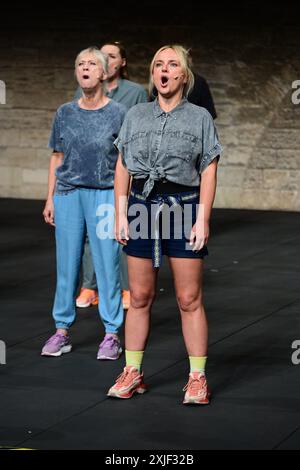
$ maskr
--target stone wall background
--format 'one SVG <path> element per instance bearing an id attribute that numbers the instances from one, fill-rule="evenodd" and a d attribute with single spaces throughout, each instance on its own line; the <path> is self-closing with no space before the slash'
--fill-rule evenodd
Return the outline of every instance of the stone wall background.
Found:
<path id="1" fill-rule="evenodd" d="M 62 103 L 72 99 L 76 85 L 73 75 L 73 65 L 76 54 L 88 45 L 101 43 L 109 38 L 122 41 L 127 45 L 130 78 L 147 86 L 149 63 L 156 49 L 166 43 L 178 42 L 192 48 L 194 69 L 205 77 L 210 85 L 218 113 L 217 126 L 224 151 L 219 166 L 218 186 L 215 207 L 287 210 L 300 211 L 300 105 L 294 105 L 291 100 L 293 81 L 300 80 L 300 38 L 298 20 L 299 16 L 292 10 L 266 5 L 264 11 L 246 1 L 243 7 L 209 7 L 205 10 L 176 10 L 171 16 L 167 7 L 158 11 L 158 2 L 152 2 L 142 10 L 137 10 L 137 5 L 127 1 L 127 8 L 118 3 L 104 9 L 100 7 L 82 12 L 79 8 L 42 12 L 19 7 L 15 13 L 13 5 L 8 12 L 5 24 L 0 33 L 0 79 L 6 83 L 6 105 L 0 105 L 0 197 L 43 199 L 46 194 L 47 178 L 50 150 L 46 148 L 55 109 Z M 11 21 L 17 16 L 19 22 Z"/>

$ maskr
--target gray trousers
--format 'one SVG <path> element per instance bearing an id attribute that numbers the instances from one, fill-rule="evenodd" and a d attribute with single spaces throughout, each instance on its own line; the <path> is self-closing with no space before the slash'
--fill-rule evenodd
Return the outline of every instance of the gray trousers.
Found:
<path id="1" fill-rule="evenodd" d="M 86 236 L 85 244 L 84 247 L 84 251 L 82 259 L 82 279 L 83 277 L 82 287 L 85 288 L 97 290 L 97 285 L 95 273 L 92 258 L 88 236 Z M 128 275 L 127 257 L 123 250 L 120 250 L 120 274 L 121 290 L 129 290 Z"/>

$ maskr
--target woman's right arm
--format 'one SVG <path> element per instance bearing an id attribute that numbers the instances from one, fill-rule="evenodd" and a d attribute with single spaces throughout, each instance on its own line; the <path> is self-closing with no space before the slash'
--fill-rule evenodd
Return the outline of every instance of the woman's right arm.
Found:
<path id="1" fill-rule="evenodd" d="M 130 180 L 130 176 L 127 170 L 123 165 L 122 160 L 122 156 L 123 155 L 119 154 L 116 166 L 114 182 L 115 208 L 116 221 L 115 226 L 115 236 L 117 241 L 122 245 L 126 245 L 129 238 L 128 224 L 127 215 L 127 205 L 128 195 Z"/>
<path id="2" fill-rule="evenodd" d="M 43 214 L 45 222 L 55 227 L 54 220 L 54 211 L 53 196 L 55 188 L 56 181 L 56 177 L 55 172 L 57 167 L 59 167 L 62 163 L 64 155 L 62 152 L 53 152 L 50 160 L 48 178 L 48 193 L 47 198 L 44 209 Z"/>

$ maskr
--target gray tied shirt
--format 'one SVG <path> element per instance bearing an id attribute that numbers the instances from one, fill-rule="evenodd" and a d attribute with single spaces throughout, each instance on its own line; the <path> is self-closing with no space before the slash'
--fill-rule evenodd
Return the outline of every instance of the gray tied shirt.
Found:
<path id="1" fill-rule="evenodd" d="M 160 108 L 157 98 L 154 102 L 137 104 L 128 111 L 118 137 L 114 143 L 122 155 L 123 164 L 127 167 L 129 174 L 137 178 L 147 178 L 143 190 L 143 196 L 148 197 L 153 187 L 155 181 L 165 179 L 175 183 L 190 186 L 199 186 L 201 174 L 213 160 L 220 155 L 222 148 L 219 142 L 216 128 L 210 113 L 204 108 L 194 105 L 183 99 L 179 105 L 170 112 L 166 113 Z"/>

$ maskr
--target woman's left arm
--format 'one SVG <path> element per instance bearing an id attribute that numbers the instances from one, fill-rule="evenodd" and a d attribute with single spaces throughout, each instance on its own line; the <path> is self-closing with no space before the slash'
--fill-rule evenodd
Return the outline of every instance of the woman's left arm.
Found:
<path id="1" fill-rule="evenodd" d="M 208 242 L 209 234 L 209 226 L 211 213 L 216 191 L 217 177 L 217 168 L 218 160 L 216 157 L 201 174 L 200 195 L 200 203 L 196 222 L 192 229 L 190 237 L 190 245 L 193 245 L 193 251 L 199 251 Z"/>

